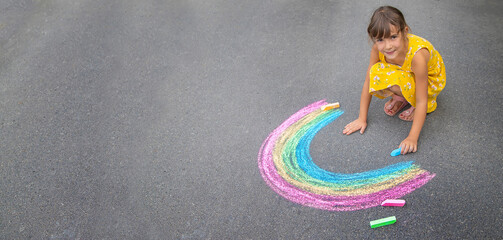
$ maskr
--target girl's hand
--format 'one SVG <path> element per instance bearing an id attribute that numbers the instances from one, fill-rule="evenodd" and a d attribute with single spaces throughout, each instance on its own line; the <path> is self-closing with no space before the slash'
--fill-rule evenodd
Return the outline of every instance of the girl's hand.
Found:
<path id="1" fill-rule="evenodd" d="M 415 140 L 409 137 L 406 138 L 406 139 L 401 142 L 400 146 L 401 150 L 401 154 L 405 154 L 418 151 L 417 150 L 417 140 Z"/>
<path id="2" fill-rule="evenodd" d="M 343 130 L 343 134 L 348 135 L 349 135 L 356 131 L 360 130 L 360 133 L 363 134 L 367 126 L 367 122 L 359 119 L 357 119 L 352 122 L 346 125 L 344 129 Z"/>

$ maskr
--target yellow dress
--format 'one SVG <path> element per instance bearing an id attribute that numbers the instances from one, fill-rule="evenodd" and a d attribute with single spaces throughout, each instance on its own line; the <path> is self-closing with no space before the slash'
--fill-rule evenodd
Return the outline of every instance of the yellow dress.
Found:
<path id="1" fill-rule="evenodd" d="M 420 49 L 424 48 L 428 50 L 430 54 L 430 58 L 428 62 L 428 102 L 427 113 L 433 112 L 437 106 L 436 99 L 439 93 L 444 89 L 446 81 L 445 66 L 442 58 L 438 51 L 433 46 L 430 42 L 422 38 L 408 33 L 409 45 L 409 49 L 402 66 L 387 63 L 383 54 L 379 51 L 379 57 L 380 61 L 371 67 L 370 72 L 370 80 L 369 91 L 372 95 L 382 99 L 389 97 L 393 93 L 386 89 L 396 84 L 401 88 L 402 94 L 405 98 L 412 106 L 416 106 L 415 78 L 411 68 L 411 62 L 414 56 Z"/>

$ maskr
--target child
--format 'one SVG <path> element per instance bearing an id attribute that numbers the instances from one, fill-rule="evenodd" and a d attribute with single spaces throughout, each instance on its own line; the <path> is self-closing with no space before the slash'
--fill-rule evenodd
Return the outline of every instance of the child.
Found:
<path id="1" fill-rule="evenodd" d="M 370 61 L 361 95 L 359 118 L 345 126 L 343 133 L 347 135 L 359 130 L 362 135 L 367 127 L 368 109 L 373 95 L 382 99 L 392 96 L 384 107 L 384 111 L 388 116 L 393 116 L 407 105 L 412 105 L 399 115 L 400 119 L 413 122 L 408 136 L 400 144 L 402 154 L 417 152 L 417 142 L 427 114 L 435 110 L 437 105 L 436 99 L 441 90 L 445 87 L 445 68 L 442 58 L 438 52 L 429 42 L 422 38 L 408 33 L 409 29 L 402 14 L 398 9 L 388 6 L 384 6 L 375 10 L 367 30 L 373 44 L 370 55 Z"/>

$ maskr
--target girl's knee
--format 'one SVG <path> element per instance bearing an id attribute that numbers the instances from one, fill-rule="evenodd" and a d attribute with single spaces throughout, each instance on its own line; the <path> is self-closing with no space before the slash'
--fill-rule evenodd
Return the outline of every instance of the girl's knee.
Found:
<path id="1" fill-rule="evenodd" d="M 378 78 L 380 78 L 376 76 L 378 76 L 382 75 L 384 69 L 383 68 L 383 64 L 381 63 L 377 63 L 373 65 L 372 65 L 369 71 L 369 75 L 370 79 Z"/>
<path id="2" fill-rule="evenodd" d="M 373 65 L 372 66 L 370 69 L 371 74 L 372 73 L 375 73 L 381 70 L 382 68 L 383 70 L 383 64 L 379 62 Z"/>

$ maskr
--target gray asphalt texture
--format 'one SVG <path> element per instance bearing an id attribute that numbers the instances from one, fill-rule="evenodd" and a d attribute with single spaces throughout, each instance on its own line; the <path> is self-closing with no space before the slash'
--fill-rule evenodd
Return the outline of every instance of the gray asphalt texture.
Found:
<path id="1" fill-rule="evenodd" d="M 497 239 L 503 237 L 502 112 L 503 1 L 299 1 L 234 1 L 82 0 L 64 1 L 11 0 L 0 2 L 0 239 Z M 278 195 L 265 184 L 257 166 L 257 154 L 262 143 L 272 130 L 301 108 L 320 99 L 340 103 L 345 113 L 317 134 L 311 145 L 311 154 L 316 164 L 329 171 L 350 173 L 377 169 L 396 162 L 412 160 L 437 176 L 428 184 L 404 197 L 408 204 L 402 208 L 373 208 L 349 212 L 330 212 L 294 204 Z M 408 134 L 411 124 L 383 114 L 385 100 L 373 99 L 369 114 L 369 126 L 364 134 L 342 135 L 342 127 L 358 116 L 359 99 L 370 52 L 366 29 L 372 10 L 387 3 L 402 10 L 413 33 L 429 40 L 443 56 L 447 70 L 447 86 L 439 97 L 437 111 L 428 115 L 416 153 L 394 158 L 388 155 Z M 369 221 L 390 216 L 398 217 L 394 225 L 371 229 Z"/>

